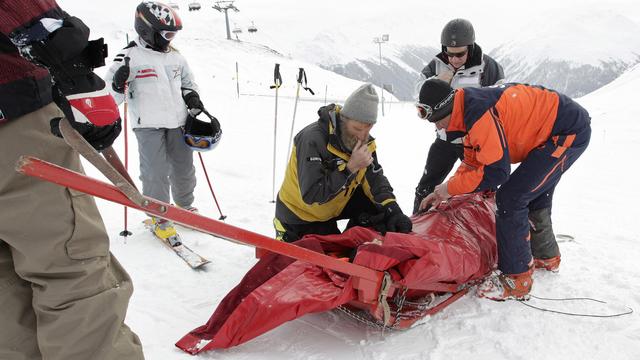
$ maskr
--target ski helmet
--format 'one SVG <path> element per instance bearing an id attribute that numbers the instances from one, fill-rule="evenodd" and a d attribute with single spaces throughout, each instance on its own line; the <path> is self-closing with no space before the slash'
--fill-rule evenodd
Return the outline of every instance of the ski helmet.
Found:
<path id="1" fill-rule="evenodd" d="M 475 42 L 475 34 L 473 26 L 468 20 L 459 18 L 458 19 L 454 19 L 448 22 L 443 29 L 441 35 L 441 43 L 443 48 L 450 47 L 472 46 Z"/>
<path id="2" fill-rule="evenodd" d="M 210 122 L 198 120 L 196 115 L 194 115 L 189 111 L 186 122 L 183 130 L 185 143 L 194 151 L 205 152 L 214 149 L 217 145 L 221 137 L 222 133 L 219 121 L 207 112 L 203 110 L 203 112 L 210 120 Z"/>
<path id="3" fill-rule="evenodd" d="M 144 1 L 137 6 L 135 21 L 135 29 L 139 36 L 147 43 L 154 48 L 162 51 L 166 51 L 170 42 L 178 31 L 182 29 L 182 22 L 176 11 L 167 5 L 159 2 L 151 1 Z"/>

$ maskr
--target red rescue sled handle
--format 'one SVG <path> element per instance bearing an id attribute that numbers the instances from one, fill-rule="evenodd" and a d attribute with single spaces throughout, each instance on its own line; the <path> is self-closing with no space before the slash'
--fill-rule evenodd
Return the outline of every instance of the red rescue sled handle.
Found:
<path id="1" fill-rule="evenodd" d="M 38 178 L 110 201 L 143 211 L 150 214 L 173 221 L 184 226 L 218 237 L 250 245 L 299 260 L 305 261 L 325 268 L 356 277 L 357 288 L 373 295 L 379 293 L 385 273 L 344 261 L 304 248 L 256 233 L 164 203 L 142 195 L 143 201 L 138 204 L 122 193 L 118 187 L 39 159 L 34 157 L 22 156 L 18 162 L 16 170 L 26 175 Z"/>

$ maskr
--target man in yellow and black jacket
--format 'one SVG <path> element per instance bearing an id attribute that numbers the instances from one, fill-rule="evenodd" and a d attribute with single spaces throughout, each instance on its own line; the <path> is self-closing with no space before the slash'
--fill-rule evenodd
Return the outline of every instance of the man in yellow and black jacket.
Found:
<path id="1" fill-rule="evenodd" d="M 391 231 L 407 233 L 412 229 L 412 222 L 402 211 L 396 201 L 393 191 L 377 160 L 375 140 L 368 134 L 377 120 L 378 95 L 371 84 L 365 84 L 354 91 L 347 99 L 343 107 L 333 104 L 319 108 L 319 121 L 307 126 L 296 135 L 285 178 L 278 194 L 274 224 L 278 239 L 292 243 L 307 234 L 338 234 L 337 220 L 350 219 L 347 228 L 355 225 L 372 226 L 382 232 Z"/>

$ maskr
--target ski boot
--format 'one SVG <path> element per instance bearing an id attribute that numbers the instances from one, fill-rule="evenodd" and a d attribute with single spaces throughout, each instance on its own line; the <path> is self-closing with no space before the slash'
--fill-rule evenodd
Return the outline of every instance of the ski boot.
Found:
<path id="1" fill-rule="evenodd" d="M 507 275 L 498 270 L 495 271 L 478 286 L 477 293 L 478 296 L 497 301 L 502 301 L 510 299 L 523 300 L 527 300 L 533 283 L 532 276 L 533 268 L 531 267 L 528 271 L 518 274 L 513 274 Z"/>
<path id="2" fill-rule="evenodd" d="M 159 238 L 166 241 L 173 247 L 177 246 L 182 245 L 180 238 L 175 229 L 173 222 L 163 219 L 159 219 L 154 217 L 152 220 L 153 227 L 152 228 L 153 233 Z"/>

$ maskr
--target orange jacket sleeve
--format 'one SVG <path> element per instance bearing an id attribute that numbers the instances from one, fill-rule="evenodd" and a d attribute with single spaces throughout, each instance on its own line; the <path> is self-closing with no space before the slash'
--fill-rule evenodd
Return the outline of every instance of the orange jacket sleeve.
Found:
<path id="1" fill-rule="evenodd" d="M 492 108 L 481 116 L 472 126 L 469 130 L 464 143 L 465 149 L 464 160 L 448 183 L 447 189 L 450 195 L 455 195 L 479 191 L 495 188 L 506 181 L 510 173 L 510 162 L 507 143 L 503 127 L 500 121 Z"/>

